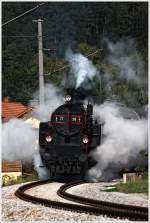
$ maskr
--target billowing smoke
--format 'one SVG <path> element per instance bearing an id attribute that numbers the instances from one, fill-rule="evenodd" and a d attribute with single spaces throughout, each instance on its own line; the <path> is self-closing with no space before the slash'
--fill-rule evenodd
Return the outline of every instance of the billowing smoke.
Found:
<path id="1" fill-rule="evenodd" d="M 123 168 L 129 168 L 139 164 L 138 156 L 140 151 L 148 149 L 148 138 L 147 140 L 148 135 L 147 130 L 148 132 L 147 120 L 143 119 L 137 119 L 139 120 L 131 119 L 125 119 L 122 115 L 120 108 L 114 103 L 106 102 L 100 106 L 96 105 L 94 107 L 94 114 L 95 118 L 99 119 L 103 125 L 102 131 L 103 137 L 102 144 L 97 147 L 96 151 L 92 154 L 97 163 L 89 172 L 90 178 L 95 181 L 99 180 L 108 179 L 112 178 L 117 173 Z"/>
<path id="2" fill-rule="evenodd" d="M 40 105 L 41 104 L 34 104 L 32 101 L 30 105 L 34 107 L 34 114 L 41 122 L 45 122 L 49 121 L 52 113 L 55 109 L 63 103 L 62 93 L 53 85 L 49 83 L 50 84 L 45 84 L 44 89 L 44 104 Z M 38 151 L 36 151 L 33 157 L 33 159 L 34 167 L 38 174 L 38 176 L 40 180 L 44 180 L 49 179 L 49 172 L 44 166 L 41 159 L 39 152 L 38 153 L 39 149 L 38 147 Z M 35 102 L 37 100 L 39 96 L 39 92 L 37 92 L 34 94 L 34 98 Z"/>
<path id="3" fill-rule="evenodd" d="M 15 119 L 12 119 L 8 122 L 3 124 L 2 129 L 2 158 L 5 160 L 13 161 L 18 160 L 27 161 L 31 161 L 33 157 L 33 155 L 35 151 L 36 146 L 37 132 L 30 125 L 26 123 L 22 120 L 14 118 Z"/>
<path id="4" fill-rule="evenodd" d="M 38 175 L 38 178 L 41 180 L 48 180 L 50 177 L 48 169 L 44 166 L 42 161 L 41 158 L 39 151 L 40 150 L 36 151 L 36 153 L 34 153 L 33 161 L 34 165 L 34 169 L 35 169 Z"/>
<path id="5" fill-rule="evenodd" d="M 73 74 L 74 75 L 76 84 L 75 85 L 77 89 L 81 84 L 83 84 L 84 82 L 88 82 L 88 80 L 92 80 L 95 75 L 97 75 L 97 70 L 96 68 L 90 60 L 81 54 L 79 53 L 75 53 L 75 54 L 70 50 L 68 50 L 67 53 L 67 58 L 69 62 L 71 65 L 71 71 Z"/>
<path id="6" fill-rule="evenodd" d="M 30 105 L 34 107 L 34 111 L 33 111 L 35 116 L 41 120 L 39 121 L 49 121 L 52 113 L 55 109 L 63 103 L 62 93 L 60 93 L 60 90 L 59 90 L 51 84 L 45 84 L 44 89 L 44 98 L 45 100 L 43 105 L 35 104 L 32 101 Z M 39 92 L 36 92 L 34 96 L 34 100 L 36 101 L 39 97 Z"/>
<path id="7" fill-rule="evenodd" d="M 141 85 L 144 81 L 144 80 L 143 76 L 145 71 L 144 67 L 144 63 L 143 62 L 141 57 L 140 59 L 140 54 L 138 53 L 136 44 L 134 40 L 129 38 L 127 39 L 118 41 L 118 42 L 115 43 L 108 40 L 110 39 L 104 39 L 103 42 L 106 46 L 107 51 L 108 51 L 106 56 L 103 61 L 114 66 L 118 71 L 117 73 L 118 77 L 129 82 L 131 82 L 137 85 Z"/>
<path id="8" fill-rule="evenodd" d="M 48 172 L 44 167 L 40 167 L 42 166 L 42 162 L 39 155 L 37 145 L 39 130 L 32 127 L 32 125 L 25 122 L 25 120 L 19 119 L 14 118 L 9 121 L 8 122 L 3 124 L 2 131 L 2 159 L 11 161 L 20 160 L 24 162 L 29 162 L 34 160 L 35 168 L 37 172 L 40 179 L 47 179 L 49 175 L 48 176 Z M 45 101 L 44 105 L 40 106 L 38 103 L 34 104 L 32 100 L 31 104 L 33 107 L 32 115 L 39 119 L 39 121 L 49 121 L 50 119 L 51 114 L 58 106 L 62 104 L 62 96 L 60 96 L 58 89 L 57 89 L 51 84 L 46 84 L 44 89 L 45 95 Z M 34 96 L 34 101 L 36 101 L 39 96 L 37 91 Z"/>
<path id="9" fill-rule="evenodd" d="M 77 89 L 80 85 L 86 89 L 95 87 L 92 81 L 95 76 L 101 83 L 105 89 L 108 97 L 112 94 L 112 87 L 117 83 L 123 82 L 125 80 L 130 83 L 133 83 L 139 87 L 147 85 L 147 81 L 145 73 L 146 73 L 145 66 L 140 53 L 138 52 L 136 43 L 134 39 L 128 38 L 115 42 L 113 42 L 108 39 L 104 38 L 101 43 L 104 52 L 104 56 L 101 60 L 101 69 L 98 70 L 94 65 L 88 58 L 83 55 L 79 53 L 74 53 L 69 49 L 66 54 L 66 57 L 70 64 L 70 69 L 71 69 L 70 73 L 72 74 L 71 79 L 73 83 L 70 84 L 75 85 Z M 115 71 L 115 75 L 111 73 Z"/>

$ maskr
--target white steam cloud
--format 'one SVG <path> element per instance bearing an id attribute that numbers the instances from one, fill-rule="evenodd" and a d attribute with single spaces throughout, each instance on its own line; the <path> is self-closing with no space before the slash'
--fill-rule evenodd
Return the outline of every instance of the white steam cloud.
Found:
<path id="1" fill-rule="evenodd" d="M 41 158 L 39 151 L 37 151 L 34 155 L 33 161 L 34 165 L 34 169 L 35 169 L 38 175 L 38 178 L 41 180 L 48 180 L 50 177 L 48 169 L 44 166 L 42 161 Z"/>
<path id="2" fill-rule="evenodd" d="M 143 75 L 145 71 L 144 68 L 144 64 L 137 50 L 135 42 L 133 39 L 128 39 L 119 41 L 115 43 L 112 42 L 107 39 L 104 39 L 104 44 L 105 42 L 108 52 L 108 54 L 105 59 L 106 62 L 113 65 L 117 68 L 118 68 L 118 74 L 120 78 L 125 79 L 129 82 L 132 82 L 138 85 L 140 85 L 142 84 L 144 80 Z"/>
<path id="3" fill-rule="evenodd" d="M 30 161 L 32 160 L 36 145 L 37 133 L 31 126 L 23 121 L 24 120 L 16 119 L 14 118 L 8 122 L 3 124 L 2 129 L 2 158 L 5 160 L 13 161 L 15 160 Z"/>
<path id="4" fill-rule="evenodd" d="M 49 121 L 52 113 L 55 109 L 63 103 L 63 99 L 61 95 L 60 94 L 59 90 L 51 84 L 45 84 L 44 89 L 44 98 L 45 100 L 43 105 L 36 104 L 36 106 L 32 101 L 30 105 L 34 107 L 34 113 L 36 117 L 40 119 L 40 121 L 45 122 L 45 121 Z M 39 92 L 36 92 L 34 96 L 34 99 L 37 100 L 39 96 Z"/>
<path id="5" fill-rule="evenodd" d="M 70 49 L 68 52 L 67 50 L 67 58 L 69 61 L 71 65 L 71 71 L 73 74 L 75 78 L 76 84 L 76 88 L 77 88 L 84 82 L 90 80 L 92 80 L 95 75 L 97 74 L 97 70 L 95 66 L 93 65 L 92 61 L 88 60 L 86 57 L 79 53 L 75 54 L 74 55 Z"/>
<path id="6" fill-rule="evenodd" d="M 148 131 L 147 120 L 143 119 L 136 120 L 132 119 L 127 119 L 123 118 L 121 113 L 119 107 L 113 103 L 107 102 L 99 106 L 97 105 L 94 106 L 94 116 L 99 119 L 103 124 L 104 122 L 103 129 L 102 133 L 104 137 L 101 145 L 97 147 L 96 151 L 93 154 L 93 156 L 97 162 L 96 166 L 93 167 L 89 172 L 90 178 L 95 181 L 105 178 L 105 179 L 113 176 L 114 167 L 116 167 L 118 171 L 122 169 L 120 168 L 126 167 L 126 168 L 138 163 L 138 155 L 141 150 L 146 150 L 148 146 Z M 113 168 L 109 168 L 109 166 L 113 166 Z"/>
<path id="7" fill-rule="evenodd" d="M 6 123 L 3 124 L 2 131 L 2 159 L 4 160 L 13 161 L 20 160 L 23 162 L 34 162 L 34 166 L 36 171 L 37 171 L 40 180 L 48 179 L 49 177 L 48 170 L 44 167 L 40 167 L 43 165 L 39 154 L 37 146 L 38 136 L 38 130 L 33 128 L 31 124 L 27 124 L 24 120 L 14 118 Z M 57 89 L 51 84 L 46 84 L 45 87 L 44 91 L 45 95 L 45 101 L 44 105 L 40 106 L 39 104 L 34 104 L 32 100 L 31 105 L 33 108 L 32 115 L 39 119 L 41 121 L 49 121 L 51 116 L 51 114 L 56 108 L 62 104 L 63 100 L 62 101 L 62 96 L 60 96 L 58 89 Z M 34 101 L 38 99 L 39 95 L 37 91 L 34 96 Z"/>
<path id="8" fill-rule="evenodd" d="M 108 65 L 112 65 L 115 70 L 116 74 L 112 75 L 109 70 L 103 70 L 103 72 L 97 70 L 97 69 L 90 60 L 86 57 L 79 53 L 74 53 L 69 49 L 66 54 L 66 57 L 69 62 L 71 66 L 71 72 L 73 75 L 73 79 L 75 79 L 75 84 L 76 88 L 84 85 L 85 88 L 88 88 L 89 85 L 89 80 L 93 80 L 95 76 L 99 79 L 104 79 L 106 88 L 108 93 L 111 94 L 112 87 L 116 82 L 124 80 L 128 82 L 136 84 L 137 86 L 141 86 L 147 84 L 147 81 L 145 75 L 145 68 L 144 63 L 140 54 L 137 49 L 136 43 L 135 43 L 134 39 L 128 38 L 119 41 L 115 43 L 110 41 L 110 40 L 105 38 L 102 42 L 102 46 L 104 47 L 104 51 L 108 53 L 104 57 L 104 58 L 101 62 L 104 67 L 108 64 Z M 92 87 L 92 82 L 90 84 Z"/>

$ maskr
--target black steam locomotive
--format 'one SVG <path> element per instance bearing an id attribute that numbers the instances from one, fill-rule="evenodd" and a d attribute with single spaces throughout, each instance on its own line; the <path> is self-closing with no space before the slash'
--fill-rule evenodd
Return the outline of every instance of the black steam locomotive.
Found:
<path id="1" fill-rule="evenodd" d="M 89 167 L 93 165 L 89 153 L 100 144 L 101 136 L 101 126 L 96 120 L 94 124 L 92 116 L 93 112 L 93 107 L 89 102 L 86 109 L 84 108 L 83 103 L 73 96 L 73 89 L 68 89 L 65 98 L 66 103 L 57 108 L 53 113 L 49 122 L 40 123 L 39 133 L 39 137 L 40 153 L 42 161 L 44 165 L 49 171 L 51 179 L 59 181 L 64 181 L 84 179 L 85 178 L 85 174 Z"/>

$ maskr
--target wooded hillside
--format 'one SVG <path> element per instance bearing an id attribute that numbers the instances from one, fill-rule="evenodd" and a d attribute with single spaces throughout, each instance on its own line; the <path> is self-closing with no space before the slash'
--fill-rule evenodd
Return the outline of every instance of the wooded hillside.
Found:
<path id="1" fill-rule="evenodd" d="M 59 87 L 66 72 L 70 70 L 62 70 L 54 72 L 66 64 L 65 55 L 67 48 L 70 47 L 76 52 L 80 52 L 86 55 L 98 49 L 103 49 L 99 53 L 90 58 L 101 73 L 105 74 L 108 69 L 111 76 L 116 75 L 115 68 L 108 63 L 104 64 L 103 61 L 107 53 L 102 44 L 102 40 L 104 37 L 114 42 L 120 41 L 120 39 L 130 38 L 135 40 L 138 55 L 144 63 L 145 72 L 142 77 L 147 81 L 148 24 L 148 3 L 144 2 L 104 2 L 86 2 L 82 3 L 68 2 L 64 3 L 56 2 L 48 2 L 32 12 L 2 27 L 2 97 L 9 96 L 14 100 L 26 103 L 31 99 L 33 94 L 38 88 L 38 53 L 37 30 L 37 24 L 32 21 L 40 17 L 44 20 L 43 25 L 43 42 L 44 48 L 56 49 L 53 51 L 44 51 L 44 73 L 50 73 L 50 75 L 45 77 L 46 82 L 50 81 Z M 123 81 L 114 85 L 112 90 L 114 94 L 118 96 L 121 101 L 130 106 L 137 107 L 147 104 L 147 84 L 138 87 L 131 83 Z M 2 23 L 4 23 L 39 4 L 40 3 L 18 2 L 2 2 Z M 94 89 L 90 90 L 90 94 L 97 95 L 101 95 L 104 99 L 108 93 L 106 87 L 105 78 L 102 78 L 102 86 L 100 91 L 98 80 L 95 79 L 95 85 Z"/>

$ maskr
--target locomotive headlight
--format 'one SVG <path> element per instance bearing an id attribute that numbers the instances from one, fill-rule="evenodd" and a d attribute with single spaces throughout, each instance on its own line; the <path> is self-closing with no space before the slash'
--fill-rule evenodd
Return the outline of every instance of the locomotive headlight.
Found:
<path id="1" fill-rule="evenodd" d="M 64 99 L 66 102 L 72 101 L 71 100 L 71 96 L 70 95 L 66 95 Z"/>
<path id="2" fill-rule="evenodd" d="M 46 136 L 46 138 L 45 138 L 47 142 L 51 142 L 52 141 L 52 137 L 50 136 Z"/>
<path id="3" fill-rule="evenodd" d="M 85 136 L 82 141 L 83 141 L 84 144 L 86 144 L 90 141 L 89 140 L 87 136 Z"/>

